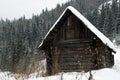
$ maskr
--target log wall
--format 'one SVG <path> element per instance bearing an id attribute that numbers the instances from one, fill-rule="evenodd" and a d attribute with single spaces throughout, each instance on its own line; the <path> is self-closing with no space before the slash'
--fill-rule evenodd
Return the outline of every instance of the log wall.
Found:
<path id="1" fill-rule="evenodd" d="M 106 67 L 111 67 L 114 63 L 114 58 L 112 54 L 112 52 L 108 47 L 104 45 L 100 39 L 92 32 L 79 20 L 73 15 L 71 14 L 68 18 L 64 23 L 63 25 L 59 25 L 58 28 L 55 29 L 49 39 L 53 39 L 49 41 L 47 46 L 45 50 L 47 61 L 47 72 L 49 75 L 64 71 L 64 72 L 79 71 L 87 71 L 94 70 Z"/>

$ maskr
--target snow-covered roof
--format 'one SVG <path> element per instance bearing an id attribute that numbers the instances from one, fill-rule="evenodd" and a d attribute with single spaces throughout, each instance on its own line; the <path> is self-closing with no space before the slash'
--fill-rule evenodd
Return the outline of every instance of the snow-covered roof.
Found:
<path id="1" fill-rule="evenodd" d="M 45 40 L 49 34 L 54 28 L 64 15 L 65 14 L 67 10 L 69 10 L 79 19 L 85 24 L 83 25 L 87 25 L 85 26 L 92 31 L 102 42 L 115 52 L 116 52 L 116 50 L 112 42 L 102 33 L 94 26 L 84 17 L 81 13 L 71 6 L 68 6 L 61 15 L 51 28 L 48 32 L 39 46 L 40 48 L 42 46 Z"/>

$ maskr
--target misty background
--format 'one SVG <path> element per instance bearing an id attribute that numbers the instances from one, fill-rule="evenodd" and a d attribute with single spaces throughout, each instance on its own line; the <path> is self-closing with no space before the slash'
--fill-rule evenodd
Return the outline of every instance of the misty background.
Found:
<path id="1" fill-rule="evenodd" d="M 47 8 L 48 10 L 52 10 L 50 9 L 55 8 L 58 3 L 61 4 L 66 2 L 69 0 L 0 0 L 0 20 L 1 18 L 5 20 L 7 18 L 11 20 L 15 19 L 13 18 L 17 19 L 23 16 L 25 16 L 27 18 L 31 18 L 33 14 L 37 14 L 36 15 L 41 13 L 43 11 L 41 10 Z"/>

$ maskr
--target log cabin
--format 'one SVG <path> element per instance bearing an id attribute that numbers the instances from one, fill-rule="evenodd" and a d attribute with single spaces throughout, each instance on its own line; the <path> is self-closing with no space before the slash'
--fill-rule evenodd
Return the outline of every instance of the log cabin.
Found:
<path id="1" fill-rule="evenodd" d="M 116 51 L 114 46 L 112 42 L 103 34 L 94 26 L 79 12 L 74 8 L 72 6 L 68 6 L 61 15 L 48 32 L 39 46 L 39 49 L 43 51 L 44 51 L 46 58 L 46 72 L 48 75 L 52 75 L 57 73 L 60 72 L 78 72 L 83 71 L 87 72 L 88 71 L 95 70 L 108 67 L 112 67 L 114 63 L 114 56 L 111 52 L 115 53 Z"/>

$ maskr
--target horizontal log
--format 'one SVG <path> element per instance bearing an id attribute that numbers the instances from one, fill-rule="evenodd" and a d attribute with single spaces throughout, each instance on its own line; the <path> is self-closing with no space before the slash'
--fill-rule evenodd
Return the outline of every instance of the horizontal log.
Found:
<path id="1" fill-rule="evenodd" d="M 67 62 L 65 63 L 70 62 L 76 62 L 74 63 L 79 62 L 77 63 L 81 62 L 79 63 L 85 63 L 92 62 L 92 59 L 90 58 L 87 59 L 87 58 L 82 59 L 84 58 L 76 58 L 78 59 L 72 58 L 61 58 L 61 60 L 60 58 L 58 62 L 63 63 Z"/>
<path id="2" fill-rule="evenodd" d="M 72 66 L 70 64 L 68 68 L 68 66 L 60 66 L 59 69 L 62 70 L 77 70 L 75 71 L 82 70 L 90 70 L 94 68 L 94 66 L 93 65 L 89 65 L 85 66 L 87 65 L 83 66 L 76 65 Z"/>
<path id="3" fill-rule="evenodd" d="M 77 43 L 76 42 L 82 43 L 83 41 L 83 43 L 92 42 L 92 39 L 69 39 L 67 40 L 62 40 L 58 42 L 60 43 L 64 43 L 73 42 Z"/>
<path id="4" fill-rule="evenodd" d="M 84 62 L 86 63 L 82 62 L 64 62 L 66 63 L 62 62 L 64 63 L 57 63 L 61 66 L 77 66 L 75 65 L 80 66 L 90 66 L 95 64 L 91 62 Z"/>

